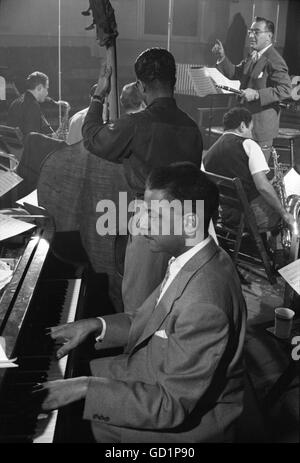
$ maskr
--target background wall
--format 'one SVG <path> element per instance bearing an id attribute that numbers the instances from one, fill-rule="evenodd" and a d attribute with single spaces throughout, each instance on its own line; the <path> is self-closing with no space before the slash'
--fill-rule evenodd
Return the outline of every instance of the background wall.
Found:
<path id="1" fill-rule="evenodd" d="M 278 30 L 276 38 L 276 46 L 282 51 L 285 43 L 288 0 L 174 0 L 174 22 L 171 49 L 178 63 L 197 63 L 212 65 L 215 61 L 210 51 L 216 38 L 223 40 L 229 54 L 233 61 L 238 62 L 244 55 L 246 30 L 251 23 L 255 3 L 255 14 L 268 17 L 276 23 L 277 11 L 279 7 Z M 14 80 L 19 90 L 23 91 L 25 77 L 34 70 L 42 70 L 50 75 L 50 91 L 53 97 L 57 97 L 58 81 L 58 26 L 59 0 L 0 0 L 0 66 L 7 66 L 7 75 Z M 63 96 L 71 102 L 74 110 L 86 104 L 89 87 L 97 78 L 100 66 L 105 59 L 105 49 L 98 46 L 95 31 L 86 31 L 85 27 L 91 23 L 91 17 L 83 17 L 80 12 L 88 8 L 88 0 L 61 0 L 61 27 Z M 138 53 L 150 46 L 167 46 L 168 0 L 112 0 L 119 32 L 117 43 L 119 86 L 134 79 L 133 64 Z M 187 104 L 194 107 L 200 102 L 193 100 Z"/>

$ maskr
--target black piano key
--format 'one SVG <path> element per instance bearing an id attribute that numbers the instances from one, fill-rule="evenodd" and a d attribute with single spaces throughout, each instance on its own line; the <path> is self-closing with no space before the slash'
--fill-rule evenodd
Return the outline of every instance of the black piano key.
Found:
<path id="1" fill-rule="evenodd" d="M 19 435 L 11 434 L 13 435 L 4 436 L 0 436 L 0 442 L 1 444 L 22 443 L 32 443 L 33 439 L 33 435 L 30 436 L 26 435 Z"/>
<path id="2" fill-rule="evenodd" d="M 35 356 L 20 356 L 17 361 L 19 366 L 19 370 L 25 371 L 30 370 L 37 370 L 42 371 L 42 370 L 46 371 L 49 367 L 51 360 L 54 357 L 51 355 L 47 355 L 41 356 L 37 355 Z"/>
<path id="3" fill-rule="evenodd" d="M 52 366 L 56 361 L 56 352 L 62 344 L 53 340 L 47 332 L 50 326 L 55 326 L 61 323 L 61 312 L 64 306 L 68 281 L 62 282 L 55 282 L 56 287 L 54 291 L 54 284 L 42 282 L 39 289 L 39 293 L 34 297 L 34 303 L 25 327 L 20 334 L 14 352 L 14 356 L 19 357 L 17 361 L 19 368 L 10 370 L 6 376 L 5 385 L 5 401 L 0 401 L 0 442 L 33 442 L 37 427 L 40 431 L 40 424 L 47 425 L 47 419 L 39 421 L 39 416 L 41 412 L 41 404 L 47 394 L 46 390 L 34 391 L 36 384 L 49 380 L 48 372 L 52 370 Z"/>

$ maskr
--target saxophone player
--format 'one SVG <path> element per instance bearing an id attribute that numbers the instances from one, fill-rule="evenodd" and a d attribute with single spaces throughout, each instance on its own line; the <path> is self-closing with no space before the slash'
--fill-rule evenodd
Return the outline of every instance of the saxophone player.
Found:
<path id="1" fill-rule="evenodd" d="M 262 150 L 260 146 L 252 138 L 252 134 L 253 122 L 251 113 L 245 108 L 241 107 L 237 107 L 229 110 L 224 116 L 223 122 L 224 126 L 224 132 L 220 138 L 212 145 L 205 155 L 203 160 L 204 166 L 206 171 L 232 178 L 239 177 L 242 183 L 249 202 L 254 214 L 258 227 L 260 233 L 273 231 L 275 235 L 281 218 L 292 232 L 296 230 L 296 223 L 293 215 L 286 211 L 279 199 L 274 188 L 267 178 L 266 174 L 270 171 Z M 222 213 L 222 217 L 225 223 L 236 223 L 240 219 L 237 215 L 237 211 L 230 208 L 223 208 Z"/>
<path id="2" fill-rule="evenodd" d="M 29 75 L 26 80 L 26 91 L 12 102 L 8 110 L 7 125 L 11 127 L 19 127 L 24 137 L 31 132 L 47 134 L 52 131 L 51 127 L 41 110 L 40 104 L 46 101 L 48 95 L 49 83 L 49 79 L 47 75 L 41 72 L 36 71 Z"/>

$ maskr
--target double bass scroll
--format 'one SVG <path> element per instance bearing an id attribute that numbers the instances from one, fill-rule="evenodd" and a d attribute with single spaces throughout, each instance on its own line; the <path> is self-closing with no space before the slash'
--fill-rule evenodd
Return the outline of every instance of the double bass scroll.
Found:
<path id="1" fill-rule="evenodd" d="M 96 29 L 97 39 L 100 46 L 106 46 L 107 66 L 111 67 L 112 71 L 111 78 L 111 90 L 107 101 L 109 109 L 109 119 L 113 120 L 118 118 L 120 114 L 119 107 L 117 76 L 117 65 L 116 42 L 116 38 L 118 35 L 117 26 L 114 13 L 114 10 L 111 5 L 109 0 L 90 0 L 90 6 L 92 10 L 94 21 L 96 25 Z"/>

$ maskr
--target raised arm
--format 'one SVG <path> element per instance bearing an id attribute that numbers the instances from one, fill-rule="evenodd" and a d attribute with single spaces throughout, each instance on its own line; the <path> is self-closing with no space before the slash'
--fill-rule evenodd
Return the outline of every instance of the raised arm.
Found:
<path id="1" fill-rule="evenodd" d="M 109 93 L 110 85 L 110 79 L 111 71 L 108 67 L 103 74 L 100 74 L 97 88 L 93 97 L 82 128 L 82 132 L 85 148 L 97 156 L 112 162 L 122 163 L 123 159 L 128 158 L 131 153 L 130 145 L 134 132 L 134 124 L 131 117 L 126 115 L 118 120 L 104 124 L 102 117 L 104 98 Z"/>

